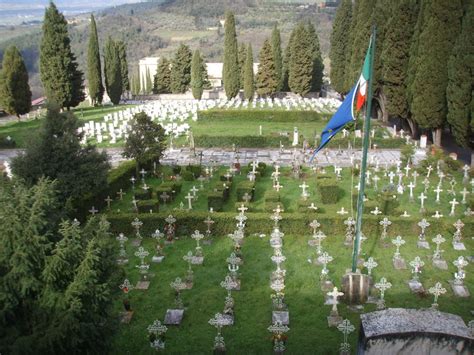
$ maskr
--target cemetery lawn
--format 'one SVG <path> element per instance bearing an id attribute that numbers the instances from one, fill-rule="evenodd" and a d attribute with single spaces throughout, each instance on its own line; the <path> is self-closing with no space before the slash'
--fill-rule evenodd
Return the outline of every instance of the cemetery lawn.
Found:
<path id="1" fill-rule="evenodd" d="M 24 148 L 31 137 L 37 133 L 37 129 L 41 126 L 42 121 L 41 118 L 35 119 L 23 120 L 19 122 L 17 121 L 11 122 L 0 126 L 0 136 L 10 136 L 16 141 L 16 148 Z M 133 105 L 121 105 L 117 106 L 89 107 L 79 107 L 72 110 L 78 119 L 85 122 L 91 121 L 102 121 L 104 116 L 109 113 L 124 110 L 125 108 L 135 106 Z"/>
<path id="2" fill-rule="evenodd" d="M 310 263 L 307 259 L 315 257 L 315 250 L 307 245 L 310 231 L 305 235 L 285 235 L 283 251 L 287 259 L 282 266 L 287 270 L 285 295 L 290 313 L 290 321 L 287 346 L 289 354 L 336 354 L 343 335 L 334 328 L 328 328 L 326 319 L 332 306 L 324 305 L 324 295 L 319 286 L 319 274 L 322 267 Z M 271 335 L 266 328 L 271 324 L 270 273 L 275 267 L 270 259 L 272 252 L 268 237 L 246 236 L 242 249 L 244 263 L 240 268 L 241 290 L 232 292 L 235 302 L 235 326 L 223 328 L 223 334 L 229 354 L 272 354 Z M 169 326 L 166 336 L 166 353 L 207 354 L 211 352 L 216 331 L 207 321 L 218 312 L 222 312 L 226 291 L 219 285 L 227 273 L 226 259 L 232 251 L 232 241 L 224 235 L 215 236 L 212 246 L 202 245 L 205 258 L 204 265 L 194 267 L 194 288 L 181 292 L 186 311 L 180 327 Z M 188 236 L 182 236 L 174 244 L 165 246 L 165 260 L 160 264 L 151 263 L 150 271 L 153 275 L 148 291 L 132 290 L 129 295 L 134 315 L 130 324 L 121 324 L 113 339 L 111 354 L 154 354 L 148 342 L 146 327 L 156 319 L 163 321 L 166 310 L 174 307 L 174 293 L 169 284 L 177 277 L 185 277 L 187 264 L 182 258 L 189 250 L 194 250 L 195 242 Z M 448 291 L 438 299 L 440 311 L 461 315 L 466 323 L 471 319 L 472 298 L 462 299 L 454 296 L 448 283 L 455 271 L 452 261 L 459 256 L 468 254 L 454 251 L 450 242 L 450 236 L 446 236 L 444 259 L 448 261 L 449 271 L 442 271 L 432 267 L 428 257 L 434 250 L 416 249 L 417 235 L 403 236 L 407 242 L 400 250 L 407 263 L 419 255 L 426 263 L 420 278 L 426 291 L 440 281 Z M 410 270 L 394 270 L 392 264 L 393 246 L 382 248 L 377 235 L 370 235 L 368 240 L 364 243 L 365 259 L 371 256 L 380 264 L 372 271 L 375 282 L 384 276 L 393 286 L 385 294 L 387 307 L 428 308 L 434 300 L 430 294 L 419 296 L 410 293 L 407 282 L 411 277 Z M 330 278 L 339 288 L 342 276 L 350 266 L 351 250 L 343 245 L 344 235 L 328 235 L 322 246 L 335 259 L 328 265 Z M 138 249 L 129 244 L 134 235 L 128 235 L 127 250 L 129 264 L 125 267 L 126 275 L 134 285 L 139 279 L 138 269 L 139 259 L 132 254 Z M 340 304 L 338 308 L 341 316 L 350 320 L 357 330 L 348 337 L 354 352 L 360 323 L 359 314 L 349 311 L 345 304 Z M 474 289 L 473 267 L 471 263 L 466 269 L 467 276 L 465 283 L 472 293 Z M 151 259 L 156 243 L 146 235 L 142 244 L 150 253 L 147 262 Z M 469 238 L 463 238 L 468 251 L 474 249 L 474 242 Z M 121 294 L 115 305 L 117 314 L 123 310 Z M 375 304 L 366 304 L 363 312 L 375 311 Z M 435 233 L 429 232 L 429 241 Z M 389 239 L 396 237 L 389 233 Z M 323 224 L 321 230 L 326 230 Z"/>

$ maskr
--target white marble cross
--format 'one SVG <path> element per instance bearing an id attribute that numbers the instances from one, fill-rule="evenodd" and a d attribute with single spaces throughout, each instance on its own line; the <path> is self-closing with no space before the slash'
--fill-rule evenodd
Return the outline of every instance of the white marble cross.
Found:
<path id="1" fill-rule="evenodd" d="M 409 182 L 411 183 L 407 185 L 409 189 L 409 196 L 410 200 L 413 200 L 413 190 L 416 186 L 413 182 Z"/>
<path id="2" fill-rule="evenodd" d="M 186 197 L 185 195 L 185 199 L 189 200 L 188 201 L 188 209 L 191 210 L 192 208 L 192 201 L 194 197 L 189 192 Z"/>
<path id="3" fill-rule="evenodd" d="M 416 186 L 416 180 L 419 175 L 417 171 L 415 170 L 412 174 L 414 183 Z"/>
<path id="4" fill-rule="evenodd" d="M 466 204 L 466 197 L 469 193 L 469 191 L 464 187 L 462 191 L 460 192 L 462 196 L 462 200 L 461 202 L 462 204 Z"/>
<path id="5" fill-rule="evenodd" d="M 451 207 L 450 216 L 454 216 L 455 212 L 455 207 L 460 203 L 454 198 L 452 198 L 454 199 L 449 202 L 451 205 Z"/>
<path id="6" fill-rule="evenodd" d="M 423 192 L 419 195 L 418 200 L 419 198 L 421 202 L 421 206 L 420 210 L 422 210 L 423 212 L 424 208 L 424 202 L 427 198 Z"/>
<path id="7" fill-rule="evenodd" d="M 393 184 L 393 180 L 396 175 L 393 171 L 389 171 L 391 172 L 388 174 L 390 184 Z"/>
<path id="8" fill-rule="evenodd" d="M 444 192 L 443 191 L 440 187 L 440 186 L 439 184 L 436 189 L 434 189 L 435 194 L 436 192 L 436 202 L 439 203 L 440 201 L 440 192 Z"/>
<path id="9" fill-rule="evenodd" d="M 198 189 L 194 186 L 190 189 L 190 191 L 193 195 L 194 199 L 196 196 L 196 192 L 197 192 L 200 190 Z"/>
<path id="10" fill-rule="evenodd" d="M 328 296 L 332 297 L 332 312 L 333 314 L 337 314 L 337 306 L 338 302 L 336 298 L 341 297 L 345 294 L 343 292 L 339 292 L 337 287 L 335 287 L 334 286 L 333 291 L 327 293 Z"/>
<path id="11" fill-rule="evenodd" d="M 427 168 L 427 175 L 425 175 L 429 178 L 431 173 L 433 169 L 432 165 L 429 165 Z"/>

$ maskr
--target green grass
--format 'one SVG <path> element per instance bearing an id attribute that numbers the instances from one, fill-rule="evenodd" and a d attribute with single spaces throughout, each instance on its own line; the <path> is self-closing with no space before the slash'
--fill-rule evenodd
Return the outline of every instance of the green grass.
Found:
<path id="1" fill-rule="evenodd" d="M 17 148 L 24 148 L 31 137 L 36 134 L 42 122 L 41 118 L 37 119 L 23 120 L 20 122 L 16 121 L 0 126 L 0 135 L 5 136 L 10 136 L 15 140 Z M 77 108 L 72 110 L 78 118 L 80 120 L 86 122 L 91 121 L 102 121 L 104 115 L 117 111 L 120 111 L 128 107 L 132 107 L 134 105 L 121 105 L 120 106 L 90 107 Z"/>
<path id="2" fill-rule="evenodd" d="M 343 335 L 334 328 L 328 328 L 326 318 L 329 314 L 330 306 L 324 305 L 324 295 L 319 286 L 319 274 L 322 267 L 310 264 L 307 258 L 314 258 L 316 252 L 307 245 L 310 230 L 307 235 L 288 235 L 284 237 L 283 251 L 287 259 L 283 266 L 287 270 L 285 294 L 290 313 L 290 328 L 287 345 L 289 354 L 336 354 Z M 241 291 L 234 291 L 235 307 L 235 326 L 224 328 L 223 332 L 228 352 L 232 354 L 272 354 L 270 335 L 266 328 L 271 324 L 271 290 L 269 286 L 270 273 L 275 268 L 270 259 L 272 252 L 268 237 L 246 236 L 242 249 L 244 263 L 239 270 L 242 284 Z M 185 306 L 184 322 L 178 327 L 170 326 L 166 335 L 166 353 L 203 354 L 211 353 L 216 330 L 206 322 L 217 312 L 222 312 L 226 293 L 219 285 L 227 273 L 226 259 L 232 250 L 231 240 L 224 236 L 213 236 L 214 241 L 211 246 L 203 246 L 205 260 L 203 266 L 194 266 L 194 289 L 183 291 L 182 296 Z M 147 291 L 134 290 L 129 294 L 134 315 L 131 324 L 121 326 L 114 338 L 111 354 L 151 354 L 146 329 L 156 318 L 163 321 L 166 309 L 174 307 L 174 294 L 169 285 L 175 278 L 185 276 L 187 265 L 182 258 L 189 250 L 194 250 L 195 242 L 187 236 L 182 236 L 174 244 L 165 246 L 166 259 L 160 264 L 152 264 L 150 270 L 153 275 L 150 287 Z M 378 281 L 383 275 L 394 286 L 386 292 L 387 307 L 429 308 L 433 300 L 431 295 L 417 296 L 410 293 L 407 282 L 411 277 L 410 270 L 395 271 L 390 263 L 395 248 L 383 248 L 374 234 L 363 245 L 364 258 L 371 256 L 380 264 L 373 271 L 374 280 Z M 455 252 L 448 241 L 444 246 L 446 250 L 443 256 L 448 261 L 449 271 L 443 271 L 433 268 L 429 259 L 430 251 L 416 248 L 416 235 L 406 236 L 407 244 L 400 250 L 407 263 L 418 255 L 426 262 L 420 279 L 426 290 L 439 281 L 448 291 L 439 298 L 440 311 L 458 314 L 467 322 L 471 319 L 471 298 L 463 299 L 455 298 L 447 281 L 452 279 L 455 271 L 452 261 L 463 253 Z M 335 259 L 328 266 L 330 279 L 339 287 L 342 276 L 350 266 L 350 249 L 343 246 L 344 235 L 329 235 L 322 245 Z M 136 249 L 128 244 L 129 263 L 125 268 L 126 276 L 134 283 L 140 279 L 136 267 L 140 260 L 132 255 Z M 355 349 L 360 315 L 349 311 L 343 303 L 339 307 L 339 313 L 357 327 L 357 331 L 349 336 L 352 348 Z M 470 264 L 466 269 L 467 275 L 466 284 L 472 292 L 474 288 L 473 268 Z M 142 244 L 152 255 L 156 242 L 146 237 Z M 366 304 L 363 312 L 375 311 L 375 305 Z M 474 246 L 474 241 L 465 239 L 466 246 L 470 251 Z M 116 312 L 122 311 L 121 298 L 116 301 Z"/>

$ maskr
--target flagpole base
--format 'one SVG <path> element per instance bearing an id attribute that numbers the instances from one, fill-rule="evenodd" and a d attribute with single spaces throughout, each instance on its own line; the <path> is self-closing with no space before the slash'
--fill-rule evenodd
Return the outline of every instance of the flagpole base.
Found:
<path id="1" fill-rule="evenodd" d="M 352 270 L 348 269 L 342 279 L 342 286 L 344 294 L 344 298 L 346 302 L 350 305 L 360 305 L 366 303 L 369 295 L 370 285 L 370 280 L 369 276 L 361 273 L 359 269 L 356 270 L 356 272 L 352 272 Z"/>

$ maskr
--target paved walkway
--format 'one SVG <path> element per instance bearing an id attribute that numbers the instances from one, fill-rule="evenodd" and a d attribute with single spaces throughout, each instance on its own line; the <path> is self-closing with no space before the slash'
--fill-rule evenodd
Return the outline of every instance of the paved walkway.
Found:
<path id="1" fill-rule="evenodd" d="M 217 149 L 197 149 L 195 155 L 189 148 L 179 149 L 167 150 L 162 160 L 163 164 L 170 165 L 174 164 L 185 165 L 199 163 L 200 161 L 205 165 L 228 165 L 236 160 L 238 156 L 240 164 L 247 164 L 255 160 L 269 164 L 276 162 L 282 166 L 289 166 L 293 162 L 295 154 L 300 162 L 307 163 L 312 152 L 308 150 L 305 155 L 300 150 L 258 149 L 240 149 L 237 153 L 231 150 Z M 335 165 L 346 167 L 351 165 L 351 156 L 358 160 L 361 160 L 361 151 L 335 150 L 328 150 L 326 154 L 322 152 L 318 154 L 316 160 L 317 164 L 322 166 Z M 376 150 L 369 153 L 369 164 L 378 161 L 381 166 L 393 166 L 400 157 L 400 150 Z M 114 167 L 122 161 L 125 160 L 121 155 L 123 150 L 120 148 L 107 148 L 106 150 Z M 5 161 L 9 161 L 20 153 L 22 149 L 11 149 L 9 150 L 0 150 L 0 165 Z M 420 153 L 415 156 L 415 164 L 425 156 Z"/>

